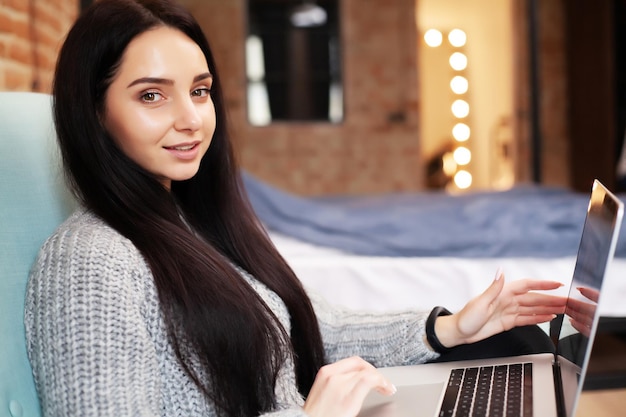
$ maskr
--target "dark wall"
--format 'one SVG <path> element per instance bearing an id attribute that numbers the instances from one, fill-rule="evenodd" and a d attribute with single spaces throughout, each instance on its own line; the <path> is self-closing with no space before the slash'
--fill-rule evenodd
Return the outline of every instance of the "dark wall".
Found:
<path id="1" fill-rule="evenodd" d="M 565 2 L 567 23 L 568 55 L 569 127 L 571 140 L 572 184 L 574 189 L 586 192 L 590 190 L 594 178 L 598 178 L 611 189 L 616 189 L 616 170 L 618 143 L 617 137 L 622 137 L 623 127 L 618 127 L 618 96 L 618 85 L 622 82 L 623 76 L 617 77 L 616 62 L 617 51 L 615 13 L 617 3 L 623 3 L 622 0 L 601 1 L 569 0 Z"/>

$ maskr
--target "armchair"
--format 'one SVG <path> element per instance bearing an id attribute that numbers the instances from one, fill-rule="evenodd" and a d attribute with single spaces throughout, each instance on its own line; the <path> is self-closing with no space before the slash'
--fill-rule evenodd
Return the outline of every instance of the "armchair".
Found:
<path id="1" fill-rule="evenodd" d="M 69 214 L 75 205 L 73 198 L 65 186 L 56 144 L 51 112 L 51 96 L 46 94 L 18 92 L 0 92 L 0 202 L 0 417 L 21 417 L 40 416 L 41 412 L 26 351 L 23 316 L 25 291 L 29 270 L 40 247 L 44 241 Z"/>

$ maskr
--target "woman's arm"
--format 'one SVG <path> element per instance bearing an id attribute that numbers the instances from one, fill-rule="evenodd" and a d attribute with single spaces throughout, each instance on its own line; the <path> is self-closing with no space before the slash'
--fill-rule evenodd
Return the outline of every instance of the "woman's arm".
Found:
<path id="1" fill-rule="evenodd" d="M 439 357 L 425 342 L 425 322 L 429 312 L 411 311 L 385 312 L 386 313 L 375 312 L 355 311 L 332 305 L 314 292 L 309 294 L 317 316 L 328 361 L 332 363 L 340 359 L 355 356 L 359 356 L 378 367 L 406 365 L 420 363 Z"/>
<path id="2" fill-rule="evenodd" d="M 424 362 L 437 357 L 427 340 L 425 327 L 429 312 L 406 311 L 386 313 L 375 313 L 352 311 L 332 306 L 315 293 L 310 293 L 318 319 L 329 362 L 355 355 L 360 356 L 377 366 L 395 366 Z M 498 273 L 493 283 L 480 295 L 469 301 L 462 310 L 454 314 L 437 317 L 434 323 L 434 334 L 440 345 L 446 348 L 479 341 L 514 327 L 543 323 L 552 319 L 555 315 L 563 312 L 566 298 L 538 292 L 553 290 L 563 286 L 558 281 L 518 280 L 506 284 L 502 274 Z"/>
<path id="3" fill-rule="evenodd" d="M 109 415 L 158 416 L 161 405 L 157 358 L 144 318 L 145 290 L 138 273 L 143 263 L 134 247 L 120 238 L 111 239 L 111 233 L 86 233 L 69 229 L 57 234 L 47 242 L 33 268 L 27 292 L 25 319 L 29 355 L 44 416 L 98 416 Z"/>

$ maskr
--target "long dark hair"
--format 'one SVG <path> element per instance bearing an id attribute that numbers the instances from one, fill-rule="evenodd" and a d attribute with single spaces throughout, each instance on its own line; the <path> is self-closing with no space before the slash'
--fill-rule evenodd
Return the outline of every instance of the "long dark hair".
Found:
<path id="1" fill-rule="evenodd" d="M 198 24 L 186 10 L 170 0 L 99 0 L 82 13 L 69 33 L 60 53 L 53 86 L 55 124 L 67 177 L 75 193 L 84 205 L 133 242 L 150 266 L 168 329 L 170 341 L 183 368 L 223 416 L 252 416 L 271 410 L 276 404 L 274 391 L 279 369 L 290 356 L 295 360 L 298 390 L 307 396 L 318 369 L 324 362 L 321 336 L 311 303 L 295 275 L 272 245 L 247 201 L 227 131 L 224 103 L 214 60 L 207 41 Z M 202 49 L 213 77 L 212 96 L 216 113 L 216 129 L 209 149 L 201 162 L 199 172 L 191 180 L 172 183 L 170 193 L 150 174 L 123 154 L 100 123 L 107 89 L 118 71 L 123 53 L 131 40 L 145 31 L 165 25 L 182 31 Z M 234 265 L 245 270 L 276 293 L 286 305 L 291 319 L 289 335 L 273 313 L 237 271 Z"/>

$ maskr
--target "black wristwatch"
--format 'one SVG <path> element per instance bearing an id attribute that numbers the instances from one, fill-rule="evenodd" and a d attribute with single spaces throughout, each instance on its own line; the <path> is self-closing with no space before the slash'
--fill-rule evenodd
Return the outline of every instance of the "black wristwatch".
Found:
<path id="1" fill-rule="evenodd" d="M 443 354 L 449 352 L 452 348 L 445 347 L 440 341 L 437 336 L 435 332 L 435 322 L 437 317 L 451 315 L 452 313 L 444 307 L 438 306 L 432 310 L 427 319 L 425 327 L 427 340 L 431 347 L 438 353 Z"/>

